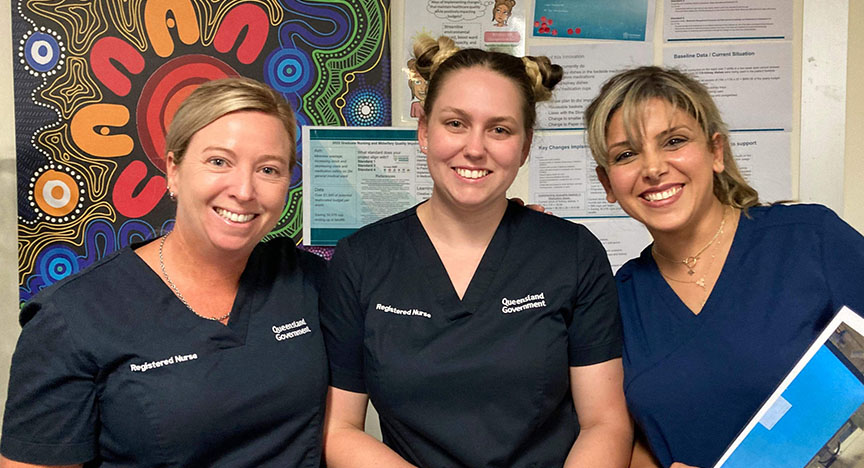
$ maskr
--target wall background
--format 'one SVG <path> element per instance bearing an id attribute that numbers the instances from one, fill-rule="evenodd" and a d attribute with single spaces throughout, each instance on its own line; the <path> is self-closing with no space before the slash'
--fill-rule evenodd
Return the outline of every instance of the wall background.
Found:
<path id="1" fill-rule="evenodd" d="M 0 361 L 0 401 L 5 402 L 7 389 L 9 362 L 20 329 L 17 323 L 18 302 L 17 269 L 17 219 L 12 67 L 13 53 L 11 33 L 11 20 L 13 1 L 0 3 L 0 266 Z M 859 86 L 848 86 L 841 90 L 845 97 L 846 114 L 845 131 L 840 141 L 835 143 L 835 148 L 845 146 L 844 154 L 807 154 L 807 156 L 826 159 L 822 166 L 826 172 L 839 163 L 843 165 L 843 180 L 836 181 L 835 188 L 842 187 L 842 207 L 837 207 L 842 213 L 842 217 L 860 231 L 864 233 L 864 159 L 858 150 L 864 147 L 864 89 Z M 834 28 L 848 31 L 848 49 L 846 54 L 848 83 L 856 83 L 864 73 L 864 20 L 864 1 L 852 0 L 848 2 L 848 25 L 845 15 L 833 16 L 843 20 L 840 24 L 830 25 Z M 795 0 L 796 21 L 795 56 L 800 58 L 802 54 L 802 36 L 799 32 L 802 19 L 806 23 L 805 3 L 813 5 L 815 0 Z M 792 162 L 793 188 L 797 191 L 800 181 L 821 175 L 809 172 L 802 174 L 799 169 L 800 160 L 797 156 L 797 133 L 793 133 L 793 158 Z M 391 20 L 394 36 L 398 33 L 405 0 L 393 0 Z M 815 107 L 815 111 L 801 116 L 802 121 L 813 119 L 831 120 L 830 112 Z M 811 36 L 816 45 L 838 46 L 829 37 L 816 34 Z M 845 9 L 847 2 L 829 2 Z M 659 32 L 662 22 L 656 28 Z"/>

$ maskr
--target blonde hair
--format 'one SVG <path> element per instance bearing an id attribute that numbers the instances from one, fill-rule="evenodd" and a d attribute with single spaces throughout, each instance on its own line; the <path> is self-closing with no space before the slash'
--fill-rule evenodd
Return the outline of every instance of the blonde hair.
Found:
<path id="1" fill-rule="evenodd" d="M 173 118 L 166 135 L 165 154 L 172 153 L 175 165 L 181 163 L 193 135 L 206 126 L 225 115 L 234 112 L 247 110 L 258 111 L 279 118 L 290 138 L 289 152 L 289 168 L 293 169 L 296 162 L 296 120 L 292 109 L 283 97 L 264 83 L 245 77 L 231 77 L 203 83 L 190 94 L 179 107 Z"/>
<path id="2" fill-rule="evenodd" d="M 422 35 L 415 40 L 413 47 L 415 66 L 419 74 L 428 81 L 424 110 L 426 115 L 430 114 L 442 86 L 450 74 L 458 70 L 476 67 L 482 67 L 497 73 L 513 81 L 523 98 L 522 107 L 526 131 L 533 129 L 536 119 L 536 103 L 550 99 L 554 88 L 563 78 L 563 68 L 553 63 L 546 57 L 534 57 L 526 56 L 521 59 L 505 53 L 475 49 L 459 49 L 449 37 L 444 36 L 434 39 L 426 35 Z"/>
<path id="3" fill-rule="evenodd" d="M 723 147 L 724 170 L 713 175 L 713 193 L 723 203 L 739 209 L 746 209 L 759 204 L 757 191 L 750 186 L 741 174 L 732 154 L 728 129 L 707 89 L 695 79 L 677 70 L 649 66 L 628 70 L 611 77 L 602 87 L 600 93 L 585 110 L 585 119 L 589 146 L 596 162 L 602 169 L 607 169 L 609 164 L 607 141 L 608 125 L 613 115 L 620 111 L 628 142 L 636 148 L 640 147 L 641 133 L 642 106 L 649 100 L 660 99 L 685 112 L 696 120 L 709 145 L 717 134 Z"/>

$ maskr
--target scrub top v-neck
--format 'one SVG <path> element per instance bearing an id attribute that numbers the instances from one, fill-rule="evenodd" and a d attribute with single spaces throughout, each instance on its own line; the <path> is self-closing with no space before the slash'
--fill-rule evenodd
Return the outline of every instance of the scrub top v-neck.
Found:
<path id="1" fill-rule="evenodd" d="M 42 464 L 70 464 L 90 461 L 89 466 L 318 466 L 320 462 L 320 435 L 327 376 L 325 355 L 317 315 L 318 293 L 325 266 L 319 257 L 297 250 L 290 240 L 278 239 L 257 246 L 246 265 L 227 325 L 195 316 L 129 247 L 114 254 L 80 274 L 41 292 L 21 310 L 22 333 L 13 360 L 2 438 L 2 451 L 8 458 Z"/>
<path id="2" fill-rule="evenodd" d="M 453 466 L 554 466 L 562 464 L 578 433 L 569 382 L 569 367 L 599 363 L 620 356 L 622 343 L 614 282 L 603 247 L 584 227 L 510 203 L 461 301 L 417 216 L 415 208 L 370 225 L 340 242 L 329 268 L 329 279 L 322 295 L 322 323 L 331 366 L 331 386 L 368 395 L 378 411 L 385 443 L 407 460 L 424 467 Z"/>
<path id="3" fill-rule="evenodd" d="M 623 266 L 617 274 L 625 341 L 625 394 L 632 414 L 644 432 L 654 453 L 664 467 L 674 462 L 711 467 L 843 304 L 864 312 L 864 289 L 856 279 L 864 277 L 864 238 L 829 210 L 819 205 L 755 206 L 742 215 L 727 259 L 713 291 L 699 315 L 692 314 L 660 275 L 649 248 Z"/>

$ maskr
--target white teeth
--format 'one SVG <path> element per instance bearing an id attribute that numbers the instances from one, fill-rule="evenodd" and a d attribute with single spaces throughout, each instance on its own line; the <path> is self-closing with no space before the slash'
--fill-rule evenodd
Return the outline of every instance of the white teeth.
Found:
<path id="1" fill-rule="evenodd" d="M 221 208 L 217 208 L 216 211 L 220 216 L 233 222 L 244 223 L 252 220 L 256 216 L 253 214 L 242 214 L 231 212 Z"/>
<path id="2" fill-rule="evenodd" d="M 473 179 L 477 179 L 485 176 L 489 174 L 489 170 L 472 170 L 461 168 L 456 168 L 457 174 L 464 178 Z"/>
<path id="3" fill-rule="evenodd" d="M 679 192 L 682 188 L 681 186 L 677 186 L 660 192 L 653 192 L 644 194 L 643 197 L 649 201 L 659 201 L 667 199 L 673 196 Z"/>

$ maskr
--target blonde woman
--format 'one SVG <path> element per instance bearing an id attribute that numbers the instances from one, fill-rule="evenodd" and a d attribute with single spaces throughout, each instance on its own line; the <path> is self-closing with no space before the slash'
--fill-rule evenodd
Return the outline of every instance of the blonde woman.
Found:
<path id="1" fill-rule="evenodd" d="M 505 194 L 528 155 L 535 121 L 535 102 L 548 98 L 562 71 L 544 58 L 524 58 L 475 49 L 457 50 L 450 39 L 424 39 L 414 44 L 418 70 L 430 80 L 423 113 L 418 126 L 418 139 L 435 186 L 429 201 L 367 227 L 339 243 L 330 266 L 328 284 L 322 297 L 322 320 L 331 366 L 331 383 L 325 427 L 325 455 L 328 467 L 557 466 L 624 467 L 629 459 L 632 434 L 622 391 L 620 324 L 613 280 L 603 247 L 584 227 L 510 203 Z M 379 410 L 384 444 L 362 432 L 368 399 Z"/>
<path id="2" fill-rule="evenodd" d="M 636 445 L 632 466 L 712 466 L 821 330 L 843 304 L 864 312 L 864 238 L 827 208 L 816 205 L 760 205 L 756 191 L 742 177 L 733 158 L 727 128 L 706 88 L 682 72 L 655 67 L 645 67 L 623 72 L 610 79 L 586 111 L 589 141 L 609 203 L 618 203 L 630 216 L 644 224 L 655 240 L 640 256 L 624 265 L 616 275 L 624 328 L 625 391 L 630 410 L 646 439 Z"/>
<path id="3" fill-rule="evenodd" d="M 234 467 L 291 466 L 319 467 L 321 455 L 320 432 L 326 386 L 326 359 L 317 317 L 318 283 L 324 268 L 322 259 L 296 249 L 290 238 L 259 242 L 277 223 L 283 208 L 295 159 L 295 119 L 290 107 L 281 96 L 263 84 L 246 78 L 230 78 L 201 84 L 179 107 L 166 137 L 169 190 L 178 207 L 173 231 L 161 237 L 120 250 L 79 274 L 66 279 L 39 293 L 21 309 L 22 332 L 14 355 L 2 435 L 2 467 L 63 466 L 226 466 Z"/>

